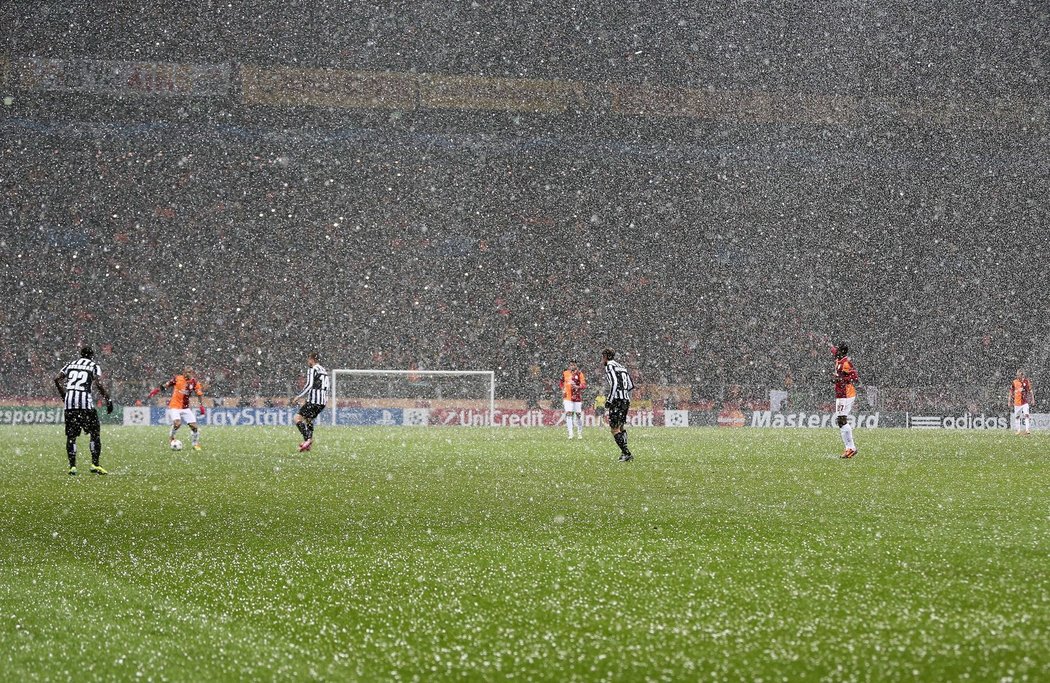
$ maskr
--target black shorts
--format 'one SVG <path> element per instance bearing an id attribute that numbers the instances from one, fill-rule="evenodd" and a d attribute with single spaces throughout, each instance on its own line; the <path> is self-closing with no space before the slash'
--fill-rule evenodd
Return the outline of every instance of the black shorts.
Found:
<path id="1" fill-rule="evenodd" d="M 298 409 L 298 414 L 305 419 L 312 420 L 315 418 L 324 410 L 325 406 L 320 404 L 306 403 Z"/>
<path id="2" fill-rule="evenodd" d="M 65 428 L 65 432 L 68 439 L 74 439 L 78 437 L 82 431 L 90 435 L 95 436 L 100 435 L 100 423 L 96 409 L 66 409 L 64 412 Z"/>
<path id="3" fill-rule="evenodd" d="M 618 399 L 607 402 L 606 407 L 608 414 L 608 423 L 611 428 L 616 428 L 624 426 L 627 420 L 627 417 L 630 406 L 630 402 L 622 399 Z"/>

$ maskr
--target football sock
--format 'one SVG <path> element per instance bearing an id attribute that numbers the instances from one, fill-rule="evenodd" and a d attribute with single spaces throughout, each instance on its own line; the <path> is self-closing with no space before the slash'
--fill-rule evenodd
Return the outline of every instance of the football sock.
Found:
<path id="1" fill-rule="evenodd" d="M 1025 431 L 1030 431 L 1030 416 L 1028 415 L 1024 415 L 1023 420 L 1024 427 Z"/>
<path id="2" fill-rule="evenodd" d="M 565 423 L 567 427 L 569 439 L 573 437 L 573 428 L 574 418 L 573 413 L 565 412 Z"/>
<path id="3" fill-rule="evenodd" d="M 70 467 L 75 467 L 76 463 L 76 443 L 74 439 L 67 439 L 66 444 L 67 456 Z"/>
<path id="4" fill-rule="evenodd" d="M 312 421 L 311 423 L 307 424 L 306 431 L 306 435 L 307 440 L 312 439 L 314 428 Z"/>
<path id="5" fill-rule="evenodd" d="M 840 428 L 840 433 L 844 444 L 847 449 L 855 450 L 855 445 L 852 432 L 852 428 L 848 423 Z"/>
<path id="6" fill-rule="evenodd" d="M 175 438 L 175 434 L 177 429 L 174 425 L 172 425 L 169 431 L 169 440 L 173 440 Z"/>
<path id="7" fill-rule="evenodd" d="M 195 445 L 199 444 L 200 438 L 200 433 L 199 428 L 198 430 L 192 431 L 192 441 L 193 445 Z"/>
<path id="8" fill-rule="evenodd" d="M 580 436 L 582 436 L 583 425 L 582 414 L 577 413 L 575 418 L 576 422 L 577 431 Z"/>
<path id="9" fill-rule="evenodd" d="M 304 422 L 299 422 L 295 425 L 302 436 L 304 441 L 308 439 L 308 432 L 306 426 Z"/>
<path id="10" fill-rule="evenodd" d="M 627 455 L 631 454 L 627 446 L 627 434 L 624 430 L 614 435 L 614 439 L 619 447 L 622 453 Z"/>
<path id="11" fill-rule="evenodd" d="M 98 466 L 101 452 L 101 443 L 100 436 L 94 434 L 90 439 L 89 446 L 93 465 Z"/>

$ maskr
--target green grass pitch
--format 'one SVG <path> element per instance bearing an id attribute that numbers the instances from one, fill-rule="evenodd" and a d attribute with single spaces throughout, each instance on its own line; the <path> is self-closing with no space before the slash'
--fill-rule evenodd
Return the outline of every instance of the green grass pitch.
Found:
<path id="1" fill-rule="evenodd" d="M 0 680 L 625 680 L 923 680 L 1050 680 L 1050 436 L 960 432 L 858 431 L 859 457 L 842 462 L 837 432 L 798 430 L 637 429 L 630 432 L 636 463 L 620 465 L 609 433 L 591 430 L 584 441 L 567 442 L 561 429 L 350 429 L 321 426 L 313 453 L 294 455 L 297 433 L 291 428 L 207 428 L 202 453 L 168 451 L 164 428 L 105 428 L 104 478 L 87 475 L 86 438 L 81 440 L 81 476 L 67 477 L 61 427 L 3 428 L 0 443 Z"/>

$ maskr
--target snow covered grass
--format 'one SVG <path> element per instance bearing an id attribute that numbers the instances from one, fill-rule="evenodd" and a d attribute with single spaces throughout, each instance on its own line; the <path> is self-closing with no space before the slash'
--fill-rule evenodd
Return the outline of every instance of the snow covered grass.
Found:
<path id="1" fill-rule="evenodd" d="M 205 452 L 170 452 L 161 428 L 109 428 L 104 431 L 106 477 L 67 477 L 60 427 L 2 428 L 0 444 L 0 679 L 145 679 L 628 680 L 1047 680 L 1050 676 L 1050 466 L 1048 437 L 966 432 L 857 431 L 861 453 L 854 462 L 836 459 L 841 446 L 835 430 L 631 430 L 635 464 L 619 465 L 608 433 L 591 430 L 584 441 L 567 442 L 561 430 L 337 429 L 321 426 L 313 453 L 294 455 L 298 435 L 290 428 L 215 428 L 204 431 Z"/>

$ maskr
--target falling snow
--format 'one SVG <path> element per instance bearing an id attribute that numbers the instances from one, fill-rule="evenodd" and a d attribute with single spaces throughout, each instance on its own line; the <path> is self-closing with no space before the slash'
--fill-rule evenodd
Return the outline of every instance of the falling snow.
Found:
<path id="1" fill-rule="evenodd" d="M 767 2 L 347 2 L 343 0 L 236 3 L 0 3 L 0 461 L 8 472 L 0 491 L 0 679 L 358 679 L 753 680 L 1047 679 L 1047 505 L 1040 436 L 1004 447 L 1008 383 L 1022 367 L 1038 388 L 1050 372 L 1046 263 L 1050 245 L 1050 12 L 1044 3 Z M 49 477 L 64 458 L 54 374 L 90 342 L 119 409 L 103 426 L 108 477 L 87 478 L 87 438 L 80 443 L 81 476 Z M 303 387 L 306 351 L 318 349 L 331 369 L 492 370 L 500 417 L 487 411 L 487 377 L 348 379 L 325 419 L 348 424 L 308 458 L 273 455 L 295 437 L 287 399 Z M 831 345 L 847 340 L 863 381 L 857 427 L 939 426 L 986 432 L 975 436 L 868 436 L 875 459 L 838 470 L 821 438 L 832 440 Z M 205 451 L 169 451 L 158 426 L 116 427 L 135 407 L 167 405 L 149 392 L 190 364 L 208 389 Z M 591 409 L 602 390 L 601 350 L 611 345 L 635 379 L 631 447 L 648 454 L 628 474 L 605 467 L 612 441 Z M 570 358 L 588 373 L 586 440 L 566 447 L 558 378 Z M 656 430 L 673 410 L 694 427 L 759 425 L 769 430 Z M 388 427 L 414 411 L 434 425 L 498 425 L 492 429 Z"/>

